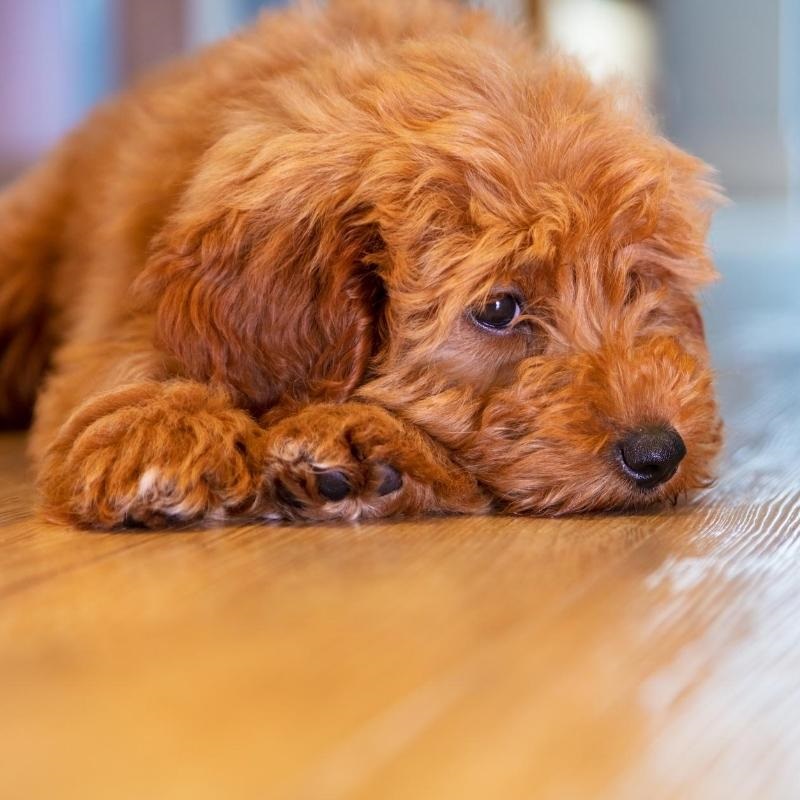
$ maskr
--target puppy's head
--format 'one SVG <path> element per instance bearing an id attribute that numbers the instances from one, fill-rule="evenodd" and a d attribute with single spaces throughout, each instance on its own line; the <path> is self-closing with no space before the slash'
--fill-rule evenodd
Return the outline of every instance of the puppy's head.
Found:
<path id="1" fill-rule="evenodd" d="M 555 513 L 646 505 L 708 484 L 722 435 L 696 293 L 716 276 L 705 245 L 710 210 L 717 198 L 705 166 L 655 135 L 640 113 L 619 107 L 619 97 L 592 86 L 574 66 L 549 64 L 509 73 L 496 64 L 472 97 L 443 121 L 420 131 L 416 140 L 417 178 L 397 213 L 383 221 L 382 229 L 392 260 L 386 275 L 390 335 L 373 382 L 361 393 L 396 409 L 446 443 L 508 510 Z"/>
<path id="2" fill-rule="evenodd" d="M 642 505 L 705 485 L 720 442 L 720 428 L 696 291 L 716 276 L 704 242 L 715 196 L 704 166 L 654 134 L 640 113 L 621 108 L 614 93 L 593 87 L 578 68 L 533 56 L 527 43 L 509 42 L 490 29 L 483 45 L 457 36 L 403 43 L 392 53 L 353 50 L 253 97 L 229 133 L 205 157 L 180 207 L 162 233 L 139 285 L 156 303 L 160 340 L 192 378 L 222 382 L 259 409 L 294 395 L 300 400 L 357 396 L 390 408 L 451 448 L 454 458 L 473 471 L 503 507 L 516 511 L 561 512 Z"/>

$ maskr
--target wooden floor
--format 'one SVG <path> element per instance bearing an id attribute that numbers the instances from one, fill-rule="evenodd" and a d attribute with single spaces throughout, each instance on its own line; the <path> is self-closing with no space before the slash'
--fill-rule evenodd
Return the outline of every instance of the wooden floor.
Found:
<path id="1" fill-rule="evenodd" d="M 719 485 L 685 506 L 647 514 L 557 520 L 484 518 L 320 527 L 244 527 L 201 532 L 93 534 L 51 527 L 35 519 L 19 436 L 0 440 L 0 798 L 50 799 L 243 798 L 334 800 L 577 798 L 632 800 L 800 797 L 800 327 L 796 305 L 779 289 L 761 297 L 751 276 L 732 265 L 732 277 L 710 312 L 728 432 L 728 445 Z"/>

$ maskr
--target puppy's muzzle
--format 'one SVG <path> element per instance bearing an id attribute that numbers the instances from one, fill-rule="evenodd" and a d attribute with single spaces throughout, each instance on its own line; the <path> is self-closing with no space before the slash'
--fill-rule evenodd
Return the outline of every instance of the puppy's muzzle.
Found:
<path id="1" fill-rule="evenodd" d="M 670 426 L 648 426 L 631 431 L 617 443 L 616 450 L 617 461 L 622 472 L 640 489 L 648 490 L 666 482 L 675 474 L 679 464 L 686 454 L 686 447 L 680 435 Z"/>

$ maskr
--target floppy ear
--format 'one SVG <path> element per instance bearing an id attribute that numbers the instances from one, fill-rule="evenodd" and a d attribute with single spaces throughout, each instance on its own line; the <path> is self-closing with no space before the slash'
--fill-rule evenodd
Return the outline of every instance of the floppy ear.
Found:
<path id="1" fill-rule="evenodd" d="M 261 126 L 240 129 L 222 138 L 204 157 L 180 204 L 153 243 L 151 254 L 135 288 L 140 298 L 156 313 L 157 344 L 178 359 L 188 378 L 219 382 L 238 392 L 251 407 L 265 409 L 282 396 L 304 401 L 313 399 L 344 400 L 361 382 L 377 343 L 382 292 L 376 266 L 382 259 L 383 247 L 370 205 L 358 196 L 360 154 L 347 141 L 326 141 L 300 133 L 275 134 Z"/>
<path id="2" fill-rule="evenodd" d="M 671 175 L 670 190 L 660 210 L 662 233 L 666 250 L 677 254 L 677 258 L 671 261 L 670 270 L 684 281 L 694 292 L 719 278 L 707 244 L 708 234 L 713 213 L 727 202 L 721 189 L 716 183 L 714 170 L 702 161 L 671 144 L 666 144 Z"/>

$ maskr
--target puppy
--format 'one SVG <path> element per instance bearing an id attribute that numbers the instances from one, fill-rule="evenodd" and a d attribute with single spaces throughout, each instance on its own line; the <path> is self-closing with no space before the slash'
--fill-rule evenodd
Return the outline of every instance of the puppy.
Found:
<path id="1" fill-rule="evenodd" d="M 722 437 L 696 292 L 716 276 L 704 241 L 716 196 L 707 168 L 654 133 L 647 119 L 616 91 L 593 85 L 574 63 L 542 55 L 525 35 L 445 0 L 418 0 L 402 4 L 335 0 L 327 7 L 269 14 L 246 32 L 166 69 L 97 111 L 44 162 L 0 197 L 0 417 L 20 422 L 36 403 L 30 444 L 44 510 L 51 519 L 92 527 L 248 518 L 314 520 L 370 518 L 402 513 L 507 511 L 551 514 L 644 506 L 707 485 Z"/>

